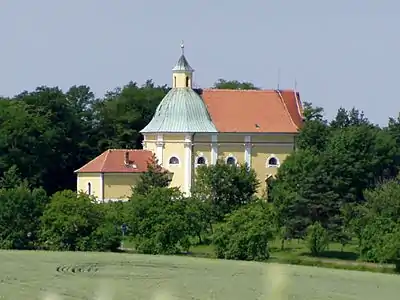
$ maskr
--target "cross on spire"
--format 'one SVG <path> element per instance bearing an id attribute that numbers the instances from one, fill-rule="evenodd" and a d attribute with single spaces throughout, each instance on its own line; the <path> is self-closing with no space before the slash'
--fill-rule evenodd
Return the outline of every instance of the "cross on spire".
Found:
<path id="1" fill-rule="evenodd" d="M 182 39 L 181 43 L 180 48 L 181 46 L 182 55 L 184 55 L 184 42 Z"/>

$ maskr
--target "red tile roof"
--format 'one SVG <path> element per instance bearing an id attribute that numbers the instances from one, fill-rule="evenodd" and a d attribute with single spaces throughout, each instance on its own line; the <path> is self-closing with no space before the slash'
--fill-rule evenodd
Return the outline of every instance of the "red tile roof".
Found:
<path id="1" fill-rule="evenodd" d="M 273 90 L 234 90 L 212 89 L 205 89 L 202 93 L 202 97 L 207 107 L 213 122 L 216 126 L 219 132 L 236 132 L 251 133 L 255 132 L 268 133 L 296 133 L 301 126 L 302 122 L 302 109 L 299 94 L 292 90 L 285 90 L 281 91 Z"/>
<path id="2" fill-rule="evenodd" d="M 141 173 L 147 171 L 147 165 L 153 158 L 153 152 L 146 150 L 118 149 L 109 149 L 98 156 L 79 169 L 74 172 L 79 173 Z M 125 164 L 125 158 L 127 152 L 128 154 L 128 164 Z"/>

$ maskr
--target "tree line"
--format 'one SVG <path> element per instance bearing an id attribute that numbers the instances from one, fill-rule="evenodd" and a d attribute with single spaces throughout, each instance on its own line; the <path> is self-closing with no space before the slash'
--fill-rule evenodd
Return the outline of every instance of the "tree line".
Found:
<path id="1" fill-rule="evenodd" d="M 346 110 L 340 107 L 334 120 L 325 120 L 322 108 L 304 103 L 304 125 L 298 136 L 296 149 L 279 168 L 276 178 L 269 181 L 266 196 L 260 199 L 255 195 L 259 183 L 253 170 L 244 165 L 232 167 L 220 162 L 213 166 L 201 166 L 197 169 L 194 188 L 191 198 L 185 198 L 176 189 L 168 188 L 168 179 L 155 159 L 149 166 L 149 171 L 142 175 L 140 184 L 134 188 L 129 202 L 96 205 L 91 197 L 74 192 L 76 181 L 73 171 L 108 148 L 141 148 L 141 138 L 139 132 L 150 120 L 158 104 L 170 88 L 166 86 L 155 86 L 151 80 L 140 86 L 133 82 L 107 93 L 103 99 L 97 99 L 87 86 L 73 86 L 65 93 L 57 88 L 40 87 L 32 92 L 25 92 L 12 98 L 0 99 L 0 247 L 10 249 L 88 250 L 117 250 L 121 241 L 121 224 L 127 224 L 127 235 L 134 241 L 135 251 L 154 254 L 187 252 L 195 244 L 212 244 L 217 257 L 233 259 L 262 260 L 268 259 L 270 252 L 269 244 L 274 239 L 280 239 L 282 249 L 288 240 L 299 239 L 306 241 L 311 254 L 318 256 L 332 241 L 345 245 L 353 241 L 357 241 L 360 258 L 367 261 L 394 262 L 400 269 L 400 189 L 398 183 L 398 172 L 400 161 L 400 119 L 389 119 L 388 126 L 380 127 L 372 123 L 357 109 Z M 219 80 L 214 87 L 256 89 L 251 83 Z"/>

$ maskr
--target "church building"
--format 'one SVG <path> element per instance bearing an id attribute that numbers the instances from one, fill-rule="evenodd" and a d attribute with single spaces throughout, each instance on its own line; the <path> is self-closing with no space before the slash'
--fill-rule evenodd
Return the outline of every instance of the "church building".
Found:
<path id="1" fill-rule="evenodd" d="M 188 196 L 193 185 L 196 166 L 214 164 L 221 158 L 225 163 L 234 165 L 246 163 L 255 170 L 260 182 L 260 193 L 266 189 L 266 179 L 275 175 L 281 163 L 295 148 L 295 140 L 303 121 L 302 110 L 299 94 L 296 90 L 232 90 L 214 89 L 194 90 L 192 86 L 194 71 L 186 59 L 182 45 L 182 53 L 172 72 L 172 88 L 161 101 L 151 121 L 141 131 L 144 137 L 142 150 L 109 149 L 76 171 L 77 175 L 77 190 L 86 192 L 95 196 L 101 201 L 126 200 L 131 195 L 131 187 L 141 172 L 145 172 L 148 159 L 155 154 L 160 164 L 171 173 L 171 186 L 178 187 Z"/>

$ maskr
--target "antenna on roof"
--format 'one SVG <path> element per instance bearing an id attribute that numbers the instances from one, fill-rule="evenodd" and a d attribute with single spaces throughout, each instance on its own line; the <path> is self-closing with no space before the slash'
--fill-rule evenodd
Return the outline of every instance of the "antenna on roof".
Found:
<path id="1" fill-rule="evenodd" d="M 277 90 L 281 89 L 280 88 L 280 76 L 281 70 L 279 66 L 278 71 L 278 76 L 277 80 L 278 78 L 277 83 Z"/>

